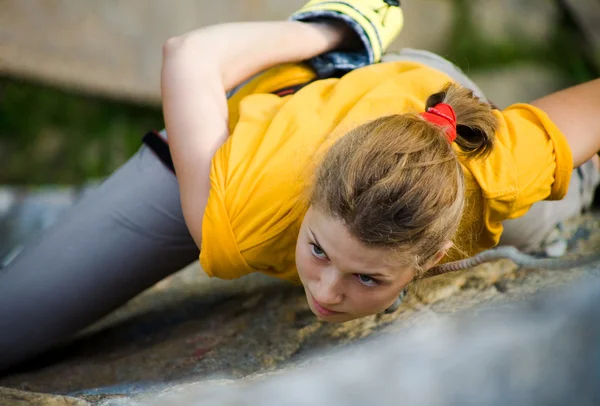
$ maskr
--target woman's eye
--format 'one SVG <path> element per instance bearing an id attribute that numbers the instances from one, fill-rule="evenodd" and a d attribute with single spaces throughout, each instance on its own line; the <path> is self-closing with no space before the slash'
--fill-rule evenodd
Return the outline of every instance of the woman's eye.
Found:
<path id="1" fill-rule="evenodd" d="M 327 259 L 327 255 L 326 254 L 318 245 L 314 244 L 310 244 L 311 246 L 311 251 L 313 255 L 319 259 Z"/>
<path id="2" fill-rule="evenodd" d="M 366 286 L 373 286 L 377 285 L 378 282 L 374 279 L 366 275 L 362 274 L 357 274 L 357 277 L 360 283 Z"/>

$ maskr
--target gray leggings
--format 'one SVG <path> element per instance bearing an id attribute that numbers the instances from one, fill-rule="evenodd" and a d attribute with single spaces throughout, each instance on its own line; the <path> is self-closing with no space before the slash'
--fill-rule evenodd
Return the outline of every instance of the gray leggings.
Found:
<path id="1" fill-rule="evenodd" d="M 0 271 L 0 371 L 36 355 L 62 341 L 169 275 L 198 259 L 199 252 L 186 227 L 181 210 L 177 180 L 171 171 L 167 169 L 147 147 L 143 146 L 133 157 L 98 188 L 90 192 L 37 239 L 33 241 L 5 268 Z M 424 51 L 406 50 L 385 60 L 401 59 L 422 62 L 446 73 L 465 86 L 472 88 L 482 98 L 482 93 L 458 68 L 436 55 Z"/>
<path id="2" fill-rule="evenodd" d="M 178 185 L 174 174 L 163 165 L 145 145 L 136 154 L 99 187 L 89 192 L 52 226 L 28 246 L 5 268 L 0 271 L 0 371 L 35 355 L 67 338 L 172 273 L 197 260 L 199 252 L 185 225 L 180 205 Z"/>

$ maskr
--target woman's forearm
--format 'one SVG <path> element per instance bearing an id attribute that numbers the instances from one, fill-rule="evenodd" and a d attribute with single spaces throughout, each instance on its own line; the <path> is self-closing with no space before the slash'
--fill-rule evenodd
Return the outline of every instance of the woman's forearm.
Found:
<path id="1" fill-rule="evenodd" d="M 306 23 L 290 21 L 276 21 L 272 22 L 251 22 L 222 24 L 203 28 L 169 40 L 167 46 L 187 49 L 190 54 L 189 58 L 195 60 L 198 65 L 213 63 L 217 65 L 225 91 L 229 90 L 253 75 L 269 67 L 284 63 L 302 61 L 340 47 L 345 41 L 349 42 L 354 34 L 345 24 L 339 22 L 317 23 Z"/>
<path id="2" fill-rule="evenodd" d="M 574 168 L 587 161 L 600 150 L 600 78 L 548 95 L 531 103 L 546 112 L 550 118 L 560 129 L 568 140 L 573 156 Z"/>

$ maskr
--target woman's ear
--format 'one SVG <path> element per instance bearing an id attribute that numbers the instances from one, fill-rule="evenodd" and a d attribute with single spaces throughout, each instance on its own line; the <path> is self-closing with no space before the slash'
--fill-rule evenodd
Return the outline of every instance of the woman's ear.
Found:
<path id="1" fill-rule="evenodd" d="M 424 271 L 426 271 L 438 264 L 441 259 L 445 256 L 449 249 L 453 246 L 453 242 L 451 241 L 446 241 L 438 251 L 434 257 L 428 262 L 424 268 Z"/>

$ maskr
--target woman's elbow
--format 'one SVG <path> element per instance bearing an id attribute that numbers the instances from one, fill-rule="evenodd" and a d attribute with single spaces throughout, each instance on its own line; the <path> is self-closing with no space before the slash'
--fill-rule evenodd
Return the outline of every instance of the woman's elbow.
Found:
<path id="1" fill-rule="evenodd" d="M 193 44 L 188 34 L 184 34 L 184 35 L 172 37 L 165 41 L 162 48 L 162 69 L 163 81 L 167 78 L 172 81 L 175 78 L 188 76 L 185 72 L 189 72 L 190 67 L 199 65 L 198 56 L 202 54 Z"/>
<path id="2" fill-rule="evenodd" d="M 162 49 L 163 58 L 167 58 L 175 54 L 180 52 L 184 48 L 187 41 L 187 35 L 185 34 L 183 35 L 171 37 L 164 42 Z"/>
<path id="3" fill-rule="evenodd" d="M 164 42 L 162 49 L 163 53 L 163 57 L 182 54 L 196 54 L 200 51 L 203 51 L 211 47 L 211 43 L 213 40 L 210 35 L 211 27 L 207 27 L 188 32 L 181 35 L 171 37 Z"/>

